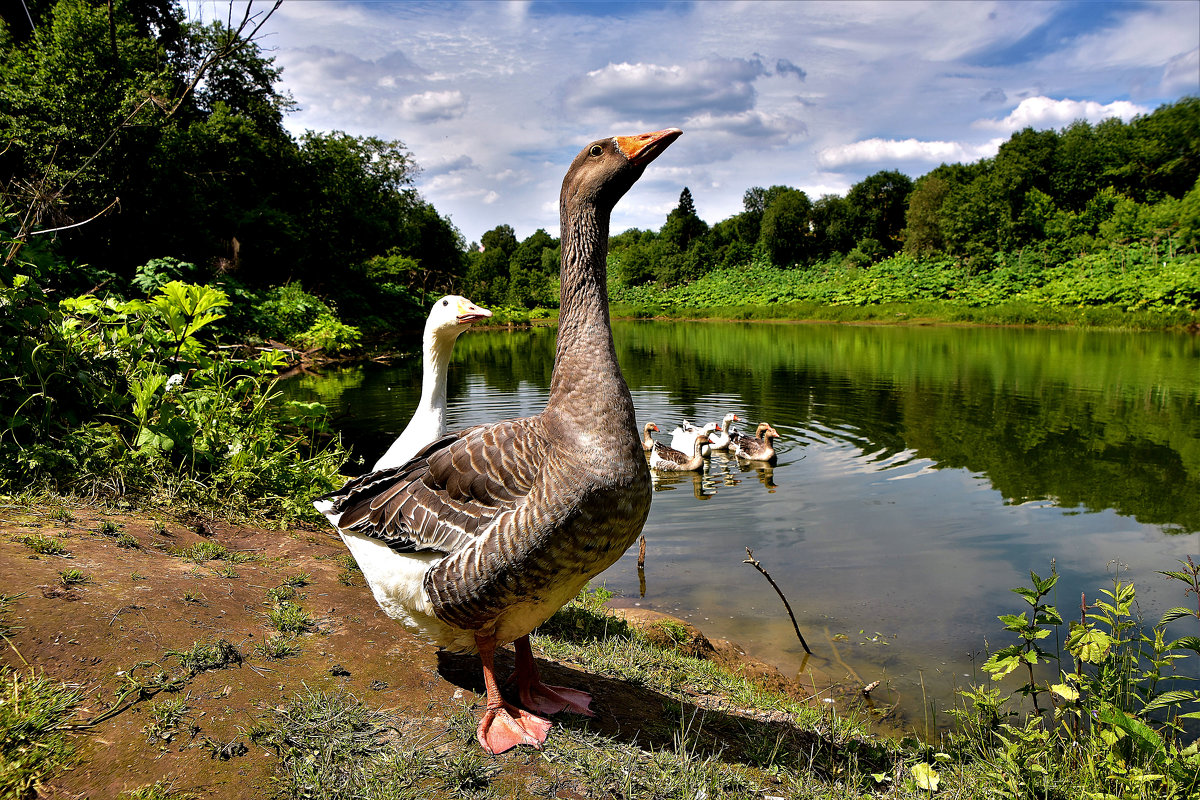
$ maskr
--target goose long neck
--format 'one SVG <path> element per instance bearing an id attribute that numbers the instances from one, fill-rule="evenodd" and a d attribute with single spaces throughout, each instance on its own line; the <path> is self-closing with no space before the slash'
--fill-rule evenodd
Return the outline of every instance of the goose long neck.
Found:
<path id="1" fill-rule="evenodd" d="M 632 400 L 619 368 L 611 331 L 606 282 L 606 264 L 609 223 L 609 214 L 589 204 L 574 205 L 564 201 L 561 206 L 562 252 L 560 279 L 561 300 L 555 364 L 551 382 L 548 409 L 569 418 L 582 427 L 605 428 L 616 425 L 627 427 L 638 442 Z"/>
<path id="2" fill-rule="evenodd" d="M 419 411 L 436 416 L 441 424 L 439 429 L 444 427 L 444 421 L 447 399 L 447 376 L 450 359 L 457 336 L 452 334 L 438 335 L 432 326 L 427 326 L 423 338 L 423 375 L 421 397 L 417 407 Z"/>

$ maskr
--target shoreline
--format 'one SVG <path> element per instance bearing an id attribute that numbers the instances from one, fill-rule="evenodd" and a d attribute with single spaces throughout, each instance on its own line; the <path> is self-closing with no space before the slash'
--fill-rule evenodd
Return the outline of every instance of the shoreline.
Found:
<path id="1" fill-rule="evenodd" d="M 410 725 L 431 735 L 454 716 L 480 704 L 477 661 L 437 652 L 381 613 L 340 541 L 328 530 L 305 524 L 278 531 L 192 514 L 180 518 L 155 510 L 117 510 L 94 504 L 42 497 L 40 504 L 7 504 L 0 515 L 0 585 L 5 586 L 4 622 L 8 640 L 0 664 L 31 677 L 39 673 L 83 692 L 72 725 L 103 718 L 74 741 L 76 765 L 48 780 L 53 796 L 113 796 L 160 779 L 216 797 L 244 797 L 246 782 L 268 793 L 275 762 L 245 756 L 258 750 L 246 734 L 262 722 L 262 713 L 310 690 L 340 693 L 402 712 Z M 836 707 L 841 715 L 854 715 L 861 688 L 809 671 L 807 687 L 729 641 L 710 639 L 692 624 L 650 610 L 613 608 L 605 612 L 627 623 L 663 654 L 697 660 L 696 669 L 726 671 L 791 704 Z M 663 705 L 642 686 L 542 651 L 534 642 L 548 679 L 559 673 L 563 683 L 587 686 L 596 696 L 600 730 L 655 729 Z M 683 689 L 683 698 L 706 712 L 790 727 L 796 723 L 790 706 L 759 707 L 720 691 Z M 193 733 L 149 742 L 147 731 L 167 700 L 184 696 Z M 272 622 L 285 610 L 306 622 L 289 631 Z M 209 756 L 202 743 L 218 743 L 228 757 Z M 291 649 L 277 658 L 267 655 L 285 641 Z M 227 655 L 207 663 L 214 647 Z M 132 681 L 141 694 L 123 695 Z M 505 670 L 512 653 L 498 655 Z"/>

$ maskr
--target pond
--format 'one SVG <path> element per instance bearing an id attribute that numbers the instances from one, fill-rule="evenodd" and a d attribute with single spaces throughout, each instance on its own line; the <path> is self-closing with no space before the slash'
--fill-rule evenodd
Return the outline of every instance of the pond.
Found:
<path id="1" fill-rule="evenodd" d="M 883 683 L 873 696 L 880 704 L 896 704 L 906 725 L 923 730 L 944 722 L 956 688 L 990 681 L 980 669 L 986 651 L 1012 643 L 996 617 L 1028 608 L 1012 587 L 1030 585 L 1030 571 L 1061 576 L 1054 599 L 1066 620 L 1078 618 L 1081 592 L 1092 603 L 1117 575 L 1135 584 L 1142 617 L 1152 625 L 1166 608 L 1194 603 L 1160 574 L 1200 548 L 1200 338 L 1185 335 L 946 327 L 620 321 L 613 323 L 618 354 L 642 422 L 657 422 L 663 440 L 682 419 L 706 423 L 736 411 L 751 427 L 766 419 L 781 433 L 775 467 L 754 467 L 714 454 L 702 475 L 658 479 L 648 523 L 644 588 L 638 578 L 636 547 L 596 580 L 621 595 L 616 604 L 639 605 L 680 616 L 795 675 L 811 668 Z M 553 330 L 471 331 L 459 339 L 450 373 L 450 429 L 541 411 L 546 399 L 554 352 Z M 360 367 L 292 381 L 289 396 L 326 402 L 347 442 L 371 463 L 403 428 L 419 396 L 420 364 L 418 355 L 394 368 Z M 776 592 L 745 560 L 747 546 L 781 586 L 814 653 L 807 661 Z"/>

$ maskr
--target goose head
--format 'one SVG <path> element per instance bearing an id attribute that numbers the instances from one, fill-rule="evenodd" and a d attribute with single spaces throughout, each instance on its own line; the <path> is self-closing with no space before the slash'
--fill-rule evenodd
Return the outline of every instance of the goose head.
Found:
<path id="1" fill-rule="evenodd" d="M 646 167 L 672 142 L 683 133 L 677 127 L 649 133 L 629 136 L 617 136 L 596 140 L 583 149 L 571 164 L 563 183 L 561 197 L 564 206 L 588 206 L 609 211 L 638 179 Z"/>
<path id="2" fill-rule="evenodd" d="M 769 424 L 765 422 L 761 422 L 756 429 L 756 438 L 769 442 L 770 440 L 781 438 L 777 431 Z"/>
<path id="3" fill-rule="evenodd" d="M 447 295 L 435 301 L 427 321 L 427 331 L 439 338 L 451 337 L 455 338 L 477 321 L 491 317 L 492 312 L 477 305 L 465 297 L 454 295 Z"/>

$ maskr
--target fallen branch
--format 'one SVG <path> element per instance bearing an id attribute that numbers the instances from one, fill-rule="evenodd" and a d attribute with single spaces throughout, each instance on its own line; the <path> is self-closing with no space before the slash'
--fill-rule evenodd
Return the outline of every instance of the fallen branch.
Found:
<path id="1" fill-rule="evenodd" d="M 749 564 L 759 571 L 768 581 L 775 590 L 781 599 L 790 618 L 798 638 L 807 655 L 812 653 L 800 631 L 790 604 L 780 588 L 758 560 L 754 558 L 752 551 L 749 547 L 746 547 L 748 558 L 742 562 Z"/>

